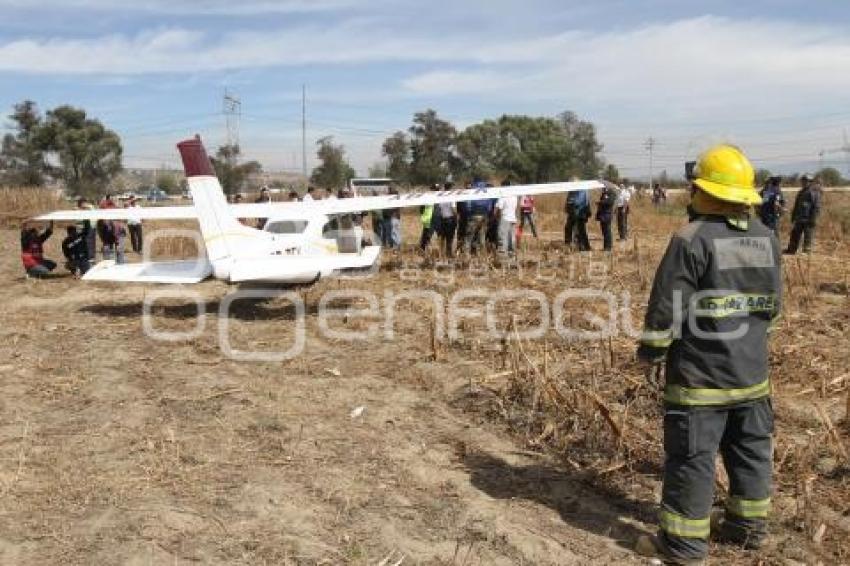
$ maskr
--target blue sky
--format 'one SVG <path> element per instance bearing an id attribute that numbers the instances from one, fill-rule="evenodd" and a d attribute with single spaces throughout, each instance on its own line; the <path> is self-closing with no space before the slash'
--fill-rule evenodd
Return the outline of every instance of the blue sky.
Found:
<path id="1" fill-rule="evenodd" d="M 460 127 L 504 113 L 550 115 L 569 109 L 597 123 L 607 158 L 631 176 L 646 176 L 649 161 L 642 142 L 651 135 L 657 140 L 656 165 L 678 175 L 684 162 L 715 141 L 732 141 L 742 146 L 758 165 L 775 170 L 814 170 L 821 163 L 817 152 L 841 147 L 844 128 L 850 129 L 850 10 L 845 1 L 763 1 L 599 0 L 593 3 L 570 0 L 433 0 L 429 2 L 377 0 L 133 0 L 0 0 L 0 107 L 6 112 L 16 102 L 29 97 L 45 109 L 65 102 L 81 106 L 123 136 L 127 166 L 177 165 L 174 143 L 199 131 L 211 147 L 223 143 L 225 131 L 221 97 L 226 87 L 242 99 L 240 138 L 246 157 L 259 159 L 269 169 L 300 167 L 300 85 L 308 89 L 308 163 L 314 165 L 313 141 L 328 134 L 345 145 L 354 165 L 361 173 L 380 159 L 380 144 L 388 134 L 408 126 L 413 112 L 431 107 Z M 822 161 L 850 172 L 844 154 L 827 152 Z"/>

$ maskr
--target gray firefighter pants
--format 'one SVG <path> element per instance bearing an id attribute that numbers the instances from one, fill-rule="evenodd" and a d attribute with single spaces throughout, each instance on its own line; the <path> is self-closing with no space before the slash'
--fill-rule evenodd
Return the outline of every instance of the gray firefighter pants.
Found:
<path id="1" fill-rule="evenodd" d="M 766 398 L 732 406 L 698 407 L 665 405 L 664 438 L 665 459 L 659 535 L 673 556 L 682 559 L 702 558 L 707 554 L 710 529 L 710 514 L 714 494 L 716 453 L 720 451 L 730 482 L 730 496 L 726 504 L 726 513 L 720 536 L 728 541 L 756 548 L 766 534 L 766 521 L 770 505 L 772 458 L 773 413 L 770 399 Z"/>

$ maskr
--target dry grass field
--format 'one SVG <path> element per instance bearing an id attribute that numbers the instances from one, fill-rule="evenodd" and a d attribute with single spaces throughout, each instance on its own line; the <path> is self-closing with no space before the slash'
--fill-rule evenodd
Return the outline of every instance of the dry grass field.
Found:
<path id="1" fill-rule="evenodd" d="M 444 263 L 410 249 L 383 257 L 380 272 L 371 277 L 323 281 L 310 288 L 288 290 L 306 306 L 303 320 L 286 297 L 234 302 L 226 338 L 235 350 L 287 350 L 303 330 L 304 352 L 281 362 L 238 361 L 222 352 L 218 311 L 233 288 L 213 280 L 184 290 L 195 294 L 158 298 L 145 325 L 143 306 L 160 287 L 85 283 L 66 276 L 38 282 L 23 277 L 13 219 L 0 232 L 0 564 L 430 564 L 453 565 L 642 564 L 629 549 L 638 534 L 653 530 L 662 460 L 658 392 L 641 376 L 633 358 L 635 340 L 621 331 L 612 339 L 568 340 L 556 331 L 554 318 L 539 338 L 522 336 L 546 318 L 534 297 L 553 303 L 565 289 L 598 289 L 611 293 L 619 325 L 639 329 L 653 272 L 670 233 L 685 220 L 680 206 L 654 210 L 646 201 L 635 205 L 632 236 L 612 253 L 571 254 L 563 249 L 561 200 L 541 201 L 541 239 L 525 239 L 517 262 Z M 850 380 L 849 197 L 829 193 L 814 255 L 785 261 L 786 302 L 783 323 L 770 344 L 777 427 L 773 532 L 770 546 L 758 554 L 713 544 L 711 564 L 850 564 Z M 588 298 L 566 302 L 557 323 L 570 328 L 596 329 L 585 313 L 605 314 L 608 305 Z M 336 315 L 322 318 L 321 301 L 331 291 L 339 292 Z M 444 310 L 454 299 L 468 313 L 451 328 Z M 31 203 L 6 212 L 8 220 L 54 203 Z M 196 335 L 170 341 L 151 338 L 149 330 Z M 486 330 L 488 298 L 500 336 Z M 417 238 L 416 220 L 405 217 L 407 242 Z M 49 256 L 58 257 L 59 233 L 48 243 Z M 595 249 L 602 247 L 596 226 L 590 225 Z M 458 292 L 477 291 L 461 301 Z"/>

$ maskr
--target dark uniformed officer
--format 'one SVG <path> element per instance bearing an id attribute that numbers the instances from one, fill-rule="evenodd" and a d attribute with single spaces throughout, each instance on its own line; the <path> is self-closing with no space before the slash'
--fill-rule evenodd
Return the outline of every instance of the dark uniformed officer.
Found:
<path id="1" fill-rule="evenodd" d="M 760 193 L 762 199 L 762 203 L 758 209 L 760 218 L 763 224 L 779 235 L 779 224 L 780 218 L 785 208 L 785 200 L 781 190 L 781 177 L 774 176 L 769 178 L 765 186 Z"/>
<path id="2" fill-rule="evenodd" d="M 792 255 L 796 253 L 802 236 L 804 253 L 810 253 L 814 238 L 815 228 L 821 207 L 821 192 L 817 179 L 813 180 L 804 174 L 801 180 L 802 186 L 796 197 L 792 211 L 792 220 L 793 224 L 788 247 L 784 252 Z"/>
<path id="3" fill-rule="evenodd" d="M 655 536 L 641 537 L 635 549 L 640 553 L 683 564 L 700 563 L 707 553 L 715 478 L 715 459 L 719 450 L 730 480 L 730 493 L 717 537 L 751 548 L 758 548 L 766 533 L 766 520 L 770 504 L 773 419 L 768 376 L 768 335 L 780 312 L 781 294 L 780 246 L 774 233 L 750 214 L 750 207 L 762 201 L 755 190 L 753 166 L 736 147 L 720 145 L 704 153 L 695 167 L 690 222 L 673 236 L 655 276 L 638 356 L 648 363 L 666 362 L 666 382 L 664 392 L 664 440 L 665 460 L 659 532 Z"/>

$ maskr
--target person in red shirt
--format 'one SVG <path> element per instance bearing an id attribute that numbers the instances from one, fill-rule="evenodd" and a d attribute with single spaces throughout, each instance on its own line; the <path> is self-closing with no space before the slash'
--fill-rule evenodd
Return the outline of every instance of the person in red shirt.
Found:
<path id="1" fill-rule="evenodd" d="M 43 254 L 43 245 L 51 236 L 53 232 L 53 222 L 50 222 L 48 227 L 44 232 L 39 233 L 38 228 L 26 223 L 22 226 L 21 233 L 21 256 L 24 267 L 28 276 L 38 278 L 43 278 L 56 268 L 57 264 L 53 261 L 45 258 Z"/>
<path id="2" fill-rule="evenodd" d="M 520 219 L 519 236 L 523 234 L 527 222 L 530 226 L 534 238 L 538 238 L 538 235 L 534 219 L 535 206 L 534 197 L 530 195 L 524 195 L 520 197 L 519 207 L 521 215 Z"/>

